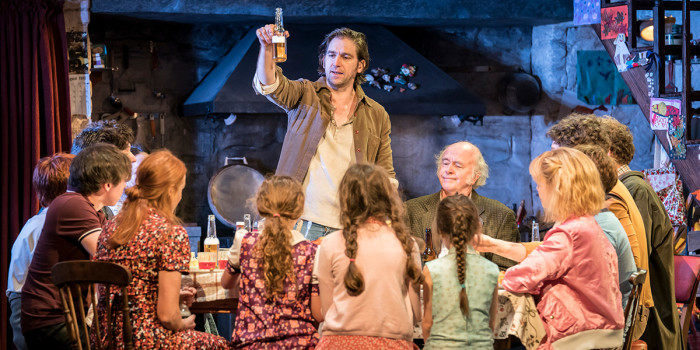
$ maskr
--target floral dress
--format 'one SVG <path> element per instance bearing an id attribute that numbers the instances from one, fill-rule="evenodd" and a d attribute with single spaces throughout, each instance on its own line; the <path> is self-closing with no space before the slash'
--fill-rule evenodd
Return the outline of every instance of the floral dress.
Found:
<path id="1" fill-rule="evenodd" d="M 318 296 L 318 284 L 312 284 L 312 272 L 317 246 L 307 240 L 303 240 L 293 245 L 292 254 L 296 279 L 296 286 L 286 280 L 283 295 L 272 302 L 266 302 L 264 279 L 262 273 L 262 266 L 253 255 L 255 245 L 258 240 L 258 234 L 247 233 L 241 242 L 240 257 L 240 292 L 237 316 L 231 342 L 238 348 L 253 349 L 314 349 L 318 341 L 317 324 L 311 314 L 311 296 Z M 228 264 L 229 272 L 238 273 L 237 268 Z"/>
<path id="2" fill-rule="evenodd" d="M 95 260 L 114 262 L 124 266 L 131 271 L 132 281 L 127 288 L 135 349 L 229 349 L 230 345 L 224 338 L 205 333 L 189 330 L 175 332 L 164 327 L 157 318 L 158 282 L 158 271 L 175 271 L 188 272 L 190 254 L 189 241 L 186 231 L 182 226 L 169 224 L 156 210 L 151 208 L 148 216 L 140 226 L 137 233 L 131 241 L 114 249 L 107 248 L 107 240 L 114 231 L 116 226 L 113 219 L 99 236 Z M 106 311 L 107 297 L 111 298 L 113 322 L 111 326 L 117 336 L 117 348 L 124 348 L 121 333 L 123 318 L 120 312 L 122 299 L 120 289 L 113 286 L 107 295 L 105 286 L 99 285 L 98 318 L 103 330 L 107 328 Z"/>

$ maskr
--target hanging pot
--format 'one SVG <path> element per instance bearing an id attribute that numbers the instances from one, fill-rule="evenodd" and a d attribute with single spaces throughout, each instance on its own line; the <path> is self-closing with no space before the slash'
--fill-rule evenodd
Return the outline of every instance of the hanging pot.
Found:
<path id="1" fill-rule="evenodd" d="M 210 179 L 207 194 L 209 204 L 210 208 L 216 217 L 225 225 L 231 228 L 235 228 L 236 221 L 242 221 L 244 214 L 254 214 L 251 207 L 247 203 L 252 203 L 259 187 L 264 180 L 264 176 L 256 170 L 246 165 L 225 165 Z M 248 164 L 244 157 L 242 157 L 243 163 Z"/>
<path id="2" fill-rule="evenodd" d="M 537 104 L 540 100 L 541 96 L 541 89 L 540 82 L 532 75 L 525 73 L 511 73 L 504 77 L 499 84 L 499 100 L 503 108 L 504 115 L 521 114 L 528 114 Z"/>

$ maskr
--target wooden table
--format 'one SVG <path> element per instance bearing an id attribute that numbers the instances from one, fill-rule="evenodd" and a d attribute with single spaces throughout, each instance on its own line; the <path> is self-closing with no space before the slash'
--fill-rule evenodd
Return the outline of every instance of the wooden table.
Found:
<path id="1" fill-rule="evenodd" d="M 193 313 L 230 313 L 235 314 L 237 311 L 238 295 L 230 290 L 223 288 L 220 283 L 224 269 L 200 270 L 191 269 L 189 275 L 182 275 L 182 286 L 193 286 L 197 291 L 194 302 L 189 309 Z"/>
<path id="2" fill-rule="evenodd" d="M 527 294 L 512 293 L 499 288 L 498 295 L 498 304 L 496 318 L 496 326 L 494 332 L 494 339 L 506 339 L 509 335 L 513 335 L 519 338 L 524 346 L 529 350 L 533 350 L 538 347 L 545 334 L 544 326 L 539 314 L 532 296 Z"/>

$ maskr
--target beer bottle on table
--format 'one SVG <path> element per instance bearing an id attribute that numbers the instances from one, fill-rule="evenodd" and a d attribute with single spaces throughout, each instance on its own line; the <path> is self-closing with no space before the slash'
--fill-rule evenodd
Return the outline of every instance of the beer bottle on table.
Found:
<path id="1" fill-rule="evenodd" d="M 219 240 L 216 234 L 215 215 L 208 215 L 208 223 L 207 236 L 204 242 L 204 252 L 214 252 L 218 253 L 219 244 Z"/>
<path id="2" fill-rule="evenodd" d="M 534 219 L 532 223 L 532 228 L 531 241 L 533 242 L 537 242 L 541 241 L 540 233 L 539 230 L 539 226 L 538 224 Z"/>
<path id="3" fill-rule="evenodd" d="M 436 259 L 437 257 L 436 253 L 433 247 L 433 243 L 431 229 L 426 227 L 425 232 L 425 245 L 426 243 L 425 249 L 422 254 L 422 258 L 424 262 L 430 261 Z"/>
<path id="4" fill-rule="evenodd" d="M 273 49 L 273 60 L 276 62 L 285 62 L 287 59 L 287 50 L 286 43 L 285 30 L 283 26 L 283 22 L 282 9 L 277 7 L 275 18 L 275 30 L 272 37 Z"/>
<path id="5" fill-rule="evenodd" d="M 244 229 L 248 232 L 252 232 L 253 230 L 252 231 L 251 215 L 249 214 L 244 214 Z"/>

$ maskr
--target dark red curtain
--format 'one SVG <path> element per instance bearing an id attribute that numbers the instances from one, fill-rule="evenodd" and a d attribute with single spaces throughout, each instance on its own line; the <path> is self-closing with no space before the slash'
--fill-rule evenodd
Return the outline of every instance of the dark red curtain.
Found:
<path id="1" fill-rule="evenodd" d="M 8 318 L 9 306 L 5 294 L 11 247 L 25 221 L 38 211 L 38 203 L 31 187 L 31 176 L 34 165 L 42 157 L 60 151 L 69 151 L 71 142 L 66 37 L 63 13 L 63 0 L 0 0 L 0 7 L 0 236 L 0 284 L 2 288 L 0 308 L 0 319 L 6 327 L 0 327 L 0 348 L 12 348 Z"/>

